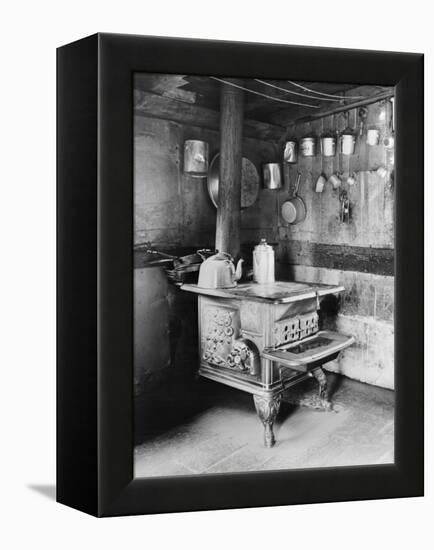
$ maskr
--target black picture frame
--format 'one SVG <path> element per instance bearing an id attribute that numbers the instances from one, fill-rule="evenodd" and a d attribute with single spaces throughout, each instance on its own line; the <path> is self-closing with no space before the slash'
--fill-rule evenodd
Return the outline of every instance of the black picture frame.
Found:
<path id="1" fill-rule="evenodd" d="M 274 45 L 106 34 L 97 34 L 59 48 L 57 54 L 57 288 L 58 292 L 57 323 L 57 501 L 97 516 L 108 516 L 418 496 L 423 493 L 423 54 Z M 396 252 L 395 271 L 396 313 L 395 330 L 396 432 L 394 465 L 367 466 L 139 479 L 133 479 L 133 283 L 133 144 L 132 79 L 135 71 L 145 72 L 228 76 L 378 84 L 396 87 Z"/>

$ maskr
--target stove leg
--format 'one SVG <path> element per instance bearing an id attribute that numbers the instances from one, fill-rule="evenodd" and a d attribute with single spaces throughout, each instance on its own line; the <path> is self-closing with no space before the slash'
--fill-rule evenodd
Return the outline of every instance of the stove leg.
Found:
<path id="1" fill-rule="evenodd" d="M 266 447 L 272 447 L 275 443 L 275 439 L 273 431 L 273 425 L 280 408 L 281 402 L 281 396 L 280 394 L 273 397 L 266 397 L 255 395 L 253 397 L 256 410 L 259 417 L 264 426 L 264 443 Z"/>
<path id="2" fill-rule="evenodd" d="M 325 410 L 331 410 L 331 404 L 327 396 L 327 378 L 322 368 L 320 367 L 312 371 L 312 375 L 314 376 L 317 381 L 319 385 L 319 395 L 321 404 Z"/>

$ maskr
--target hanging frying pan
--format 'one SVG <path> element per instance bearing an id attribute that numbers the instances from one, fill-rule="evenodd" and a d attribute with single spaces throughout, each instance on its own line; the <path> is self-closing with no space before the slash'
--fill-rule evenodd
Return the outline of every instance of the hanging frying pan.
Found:
<path id="1" fill-rule="evenodd" d="M 296 224 L 304 220 L 306 216 L 306 207 L 304 201 L 297 195 L 301 177 L 300 172 L 298 174 L 292 198 L 286 201 L 282 205 L 281 210 L 281 214 L 284 221 L 289 224 Z"/>
<path id="2" fill-rule="evenodd" d="M 255 165 L 248 159 L 243 157 L 242 162 L 241 193 L 241 208 L 247 208 L 253 205 L 258 196 L 260 183 L 259 175 Z M 208 192 L 212 202 L 217 209 L 218 202 L 219 176 L 219 163 L 220 154 L 216 154 L 212 160 L 209 167 L 207 184 L 208 186 Z"/>

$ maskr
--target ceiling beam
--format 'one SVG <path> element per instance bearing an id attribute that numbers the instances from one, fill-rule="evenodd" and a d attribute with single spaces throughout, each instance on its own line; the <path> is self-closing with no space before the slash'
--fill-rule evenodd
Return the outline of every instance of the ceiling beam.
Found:
<path id="1" fill-rule="evenodd" d="M 325 109 L 316 113 L 299 118 L 295 122 L 296 124 L 309 122 L 330 116 L 336 114 L 349 111 L 352 109 L 368 105 L 379 101 L 383 101 L 392 98 L 394 95 L 394 89 L 388 91 L 373 95 L 364 99 L 355 101 L 349 102 L 343 105 L 340 105 L 330 109 Z"/>
<path id="2" fill-rule="evenodd" d="M 358 100 L 350 99 L 355 96 L 361 96 L 364 98 L 359 101 L 367 101 L 367 104 L 382 100 L 382 99 L 393 96 L 394 92 L 393 88 L 387 88 L 376 86 L 369 86 L 363 85 L 351 89 L 347 89 L 342 97 L 342 99 L 333 104 L 323 104 L 321 108 L 314 111 L 307 109 L 301 107 L 291 112 L 288 109 L 288 114 L 285 116 L 286 109 L 270 115 L 269 120 L 270 123 L 278 123 L 285 126 L 291 126 L 295 124 L 299 124 L 316 120 L 338 113 L 348 111 L 357 106 Z M 381 96 L 384 92 L 385 96 Z"/>
<path id="3" fill-rule="evenodd" d="M 134 88 L 144 91 L 168 97 L 189 103 L 196 103 L 197 92 L 185 90 L 184 87 L 188 82 L 186 79 L 185 75 L 179 75 L 136 73 L 134 77 Z"/>
<path id="4" fill-rule="evenodd" d="M 204 127 L 212 130 L 219 131 L 219 124 L 220 116 L 219 112 L 214 110 L 171 98 L 135 89 L 134 92 L 134 113 L 143 116 L 162 119 L 169 120 L 183 124 L 194 126 Z M 244 122 L 244 135 L 247 137 L 265 140 L 278 140 L 285 134 L 286 128 L 282 126 L 254 120 L 246 119 Z"/>

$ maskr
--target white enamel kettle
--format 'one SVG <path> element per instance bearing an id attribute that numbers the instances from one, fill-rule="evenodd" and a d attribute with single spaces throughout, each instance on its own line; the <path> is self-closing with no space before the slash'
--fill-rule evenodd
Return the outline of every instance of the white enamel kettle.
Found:
<path id="1" fill-rule="evenodd" d="M 236 286 L 238 281 L 242 275 L 242 259 L 238 260 L 236 269 L 231 255 L 223 252 L 220 252 L 208 258 L 201 264 L 199 273 L 198 286 L 204 288 L 212 289 L 225 288 L 232 288 Z"/>
<path id="2" fill-rule="evenodd" d="M 253 278 L 256 283 L 263 284 L 271 283 L 275 282 L 275 260 L 273 247 L 267 244 L 266 239 L 261 239 L 260 243 L 254 247 L 253 254 Z"/>

